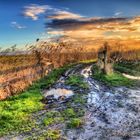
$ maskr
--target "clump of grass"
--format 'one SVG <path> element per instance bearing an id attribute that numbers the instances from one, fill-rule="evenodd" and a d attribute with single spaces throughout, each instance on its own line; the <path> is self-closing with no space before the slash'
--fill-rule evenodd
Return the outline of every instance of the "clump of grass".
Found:
<path id="1" fill-rule="evenodd" d="M 46 114 L 46 116 L 43 121 L 44 125 L 48 127 L 49 126 L 60 123 L 64 122 L 65 123 L 66 123 L 67 128 L 78 128 L 82 126 L 83 122 L 81 118 L 82 116 L 83 118 L 84 113 L 85 113 L 83 109 L 68 108 L 60 112 L 56 111 L 51 111 Z"/>
<path id="2" fill-rule="evenodd" d="M 81 94 L 77 94 L 73 97 L 72 101 L 73 103 L 78 104 L 84 105 L 86 102 L 86 98 L 85 100 Z"/>
<path id="3" fill-rule="evenodd" d="M 65 119 L 66 123 L 66 127 L 71 129 L 72 128 L 78 128 L 82 126 L 83 124 L 82 118 L 80 117 L 83 117 L 84 113 L 85 113 L 83 109 L 77 109 L 69 108 L 65 110 L 62 112 L 62 114 Z"/>
<path id="4" fill-rule="evenodd" d="M 83 121 L 79 118 L 73 118 L 69 120 L 67 124 L 67 127 L 70 128 L 79 128 L 83 125 Z"/>
<path id="5" fill-rule="evenodd" d="M 73 108 L 69 108 L 65 110 L 64 109 L 63 116 L 66 118 L 71 118 L 76 117 L 76 113 Z"/>
<path id="6" fill-rule="evenodd" d="M 39 135 L 31 136 L 25 139 L 28 140 L 60 140 L 61 138 L 61 131 L 56 129 L 48 129 L 48 130 L 44 132 Z"/>
<path id="7" fill-rule="evenodd" d="M 83 118 L 84 113 L 85 113 L 83 109 L 76 109 L 72 108 L 68 108 L 60 112 L 56 111 L 51 111 L 46 114 L 46 116 L 43 121 L 44 125 L 48 127 L 49 126 L 60 123 L 65 122 L 68 129 L 69 128 L 78 128 L 82 126 L 83 122 L 81 118 L 82 116 Z"/>
<path id="8" fill-rule="evenodd" d="M 88 84 L 87 83 L 83 81 L 83 76 L 79 75 L 72 75 L 66 80 L 66 84 L 77 87 L 84 89 L 88 89 Z"/>
<path id="9" fill-rule="evenodd" d="M 54 122 L 55 124 L 55 122 L 54 118 L 45 118 L 43 121 L 46 127 L 47 126 L 52 125 Z"/>
<path id="10" fill-rule="evenodd" d="M 65 119 L 61 116 L 60 112 L 56 111 L 51 111 L 47 113 L 45 118 L 44 118 L 43 122 L 45 125 L 46 126 L 52 125 L 58 123 L 65 121 L 63 120 Z"/>
<path id="11" fill-rule="evenodd" d="M 58 140 L 62 137 L 61 136 L 60 130 L 48 130 L 46 134 L 46 138 L 44 139 L 53 140 Z"/>
<path id="12" fill-rule="evenodd" d="M 114 72 L 113 74 L 107 75 L 103 74 L 98 68 L 97 66 L 93 66 L 93 71 L 92 69 L 93 73 L 93 77 L 98 80 L 104 83 L 109 86 L 125 86 L 129 87 L 133 85 L 133 81 L 125 77 L 120 73 L 118 72 Z"/>

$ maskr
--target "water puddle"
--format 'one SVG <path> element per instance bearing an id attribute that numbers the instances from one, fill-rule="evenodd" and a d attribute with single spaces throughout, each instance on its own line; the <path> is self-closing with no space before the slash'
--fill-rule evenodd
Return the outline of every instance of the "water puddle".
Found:
<path id="1" fill-rule="evenodd" d="M 44 95 L 46 98 L 52 96 L 53 96 L 53 98 L 57 100 L 61 98 L 69 98 L 74 95 L 73 91 L 71 90 L 63 89 L 60 88 L 56 89 L 52 89 L 48 91 L 45 92 Z"/>
<path id="2" fill-rule="evenodd" d="M 82 75 L 86 78 L 88 78 L 91 74 L 92 76 L 92 74 L 91 70 L 92 66 L 89 66 L 87 67 L 81 71 L 81 75 Z"/>

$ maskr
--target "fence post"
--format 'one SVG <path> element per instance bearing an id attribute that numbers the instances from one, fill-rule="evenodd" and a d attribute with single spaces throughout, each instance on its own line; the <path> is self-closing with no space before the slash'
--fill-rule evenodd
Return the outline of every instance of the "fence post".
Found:
<path id="1" fill-rule="evenodd" d="M 41 69 L 41 77 L 44 77 L 45 73 L 44 65 L 42 61 L 41 54 L 41 52 L 37 50 L 35 50 L 35 54 L 37 59 L 37 65 L 39 65 Z"/>
<path id="2" fill-rule="evenodd" d="M 113 72 L 113 68 L 111 63 L 109 63 L 109 57 L 108 53 L 109 49 L 109 46 L 107 42 L 105 42 L 103 48 L 103 49 L 98 52 L 98 65 L 100 69 L 103 73 L 109 75 L 107 74 L 112 74 Z"/>

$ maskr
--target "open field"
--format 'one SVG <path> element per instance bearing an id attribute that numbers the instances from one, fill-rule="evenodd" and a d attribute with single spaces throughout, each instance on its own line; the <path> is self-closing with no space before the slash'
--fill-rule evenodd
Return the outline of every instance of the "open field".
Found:
<path id="1" fill-rule="evenodd" d="M 60 67 L 66 64 L 73 63 L 80 61 L 93 60 L 97 59 L 97 52 L 93 51 L 94 52 L 82 52 L 85 50 L 80 50 L 80 47 L 75 50 L 70 49 L 70 50 L 69 54 L 64 51 L 66 46 L 64 44 L 63 52 L 60 48 L 61 51 L 59 53 L 59 47 L 62 48 L 59 45 L 56 50 L 52 49 L 50 53 L 46 52 L 41 49 L 39 52 L 39 56 L 35 51 L 33 53 L 21 55 L 14 55 L 16 56 L 10 55 L 0 56 L 0 82 L 1 86 L 0 91 L 0 99 L 3 99 L 11 95 L 13 95 L 22 91 L 25 89 L 35 81 L 42 77 L 43 75 L 48 73 L 51 69 Z M 113 56 L 115 59 L 118 58 L 123 62 L 128 61 L 136 62 L 140 60 L 140 51 L 138 50 L 125 51 L 121 49 L 119 45 L 115 48 L 118 50 L 111 49 L 109 50 L 109 54 Z M 115 68 L 118 69 L 122 72 L 124 71 L 124 72 L 128 73 L 130 68 L 125 67 L 116 65 Z M 131 74 L 140 74 L 134 70 L 132 71 L 131 69 Z M 139 68 L 140 67 L 136 68 L 139 69 Z"/>

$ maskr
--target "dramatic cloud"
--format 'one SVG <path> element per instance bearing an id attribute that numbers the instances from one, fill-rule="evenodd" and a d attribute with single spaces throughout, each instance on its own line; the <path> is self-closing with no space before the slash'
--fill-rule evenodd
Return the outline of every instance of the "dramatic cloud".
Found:
<path id="1" fill-rule="evenodd" d="M 72 13 L 68 11 L 52 7 L 53 6 L 46 5 L 42 5 L 32 4 L 28 6 L 25 6 L 24 8 L 23 15 L 26 17 L 31 18 L 33 20 L 38 20 L 38 19 L 40 15 L 45 13 L 47 19 L 59 19 L 57 20 L 66 19 L 76 19 L 81 18 L 83 17 L 78 14 Z"/>
<path id="2" fill-rule="evenodd" d="M 76 38 L 90 38 L 94 39 L 101 38 L 119 38 L 123 39 L 130 38 L 140 38 L 140 26 L 139 28 L 140 22 L 140 17 L 133 17 L 129 18 L 123 17 L 116 17 L 106 18 L 96 17 L 91 18 L 83 17 L 79 15 L 72 13 L 66 14 L 62 14 L 58 13 L 58 14 L 51 16 L 47 17 L 51 19 L 51 22 L 46 23 L 46 28 L 48 29 L 48 33 L 50 34 L 57 35 L 62 35 L 71 37 Z M 122 13 L 116 13 L 116 16 L 120 14 Z"/>
<path id="3" fill-rule="evenodd" d="M 80 17 L 76 19 L 71 18 L 67 19 L 55 19 L 55 18 L 51 21 L 53 22 L 47 23 L 47 27 L 55 29 L 61 29 L 66 30 L 77 29 L 81 28 L 80 29 L 82 28 L 87 29 L 89 30 L 94 28 L 103 29 L 107 26 L 104 26 L 110 24 L 110 28 L 112 23 L 114 24 L 112 25 L 117 24 L 120 22 L 123 22 L 128 20 L 128 18 L 82 18 Z M 124 22 L 123 24 L 125 24 Z"/>
<path id="4" fill-rule="evenodd" d="M 47 17 L 47 18 L 52 19 L 56 19 L 60 20 L 65 19 L 77 19 L 82 18 L 82 16 L 77 14 L 72 13 L 67 11 L 59 10 L 55 10 L 57 11 L 53 13 L 55 14 L 48 16 Z"/>
<path id="5" fill-rule="evenodd" d="M 62 40 L 72 40 L 74 39 L 78 41 L 87 46 L 91 46 L 92 49 L 94 43 L 95 48 L 98 48 L 104 41 L 108 41 L 112 43 L 119 42 L 129 45 L 128 47 L 134 48 L 135 47 L 140 48 L 138 44 L 139 44 L 140 40 L 140 17 L 121 17 L 122 13 L 120 12 L 115 13 L 113 17 L 108 18 L 102 17 L 84 17 L 80 15 L 74 13 L 63 11 L 65 12 L 58 12 L 54 14 L 47 16 L 47 19 L 51 20 L 48 23 L 46 20 L 46 26 L 47 32 L 50 36 Z"/>
<path id="6" fill-rule="evenodd" d="M 50 6 L 46 5 L 39 5 L 34 4 L 24 7 L 23 15 L 26 17 L 28 17 L 32 19 L 33 20 L 37 20 L 40 14 L 42 14 L 46 12 L 46 10 L 48 10 L 52 9 Z"/>
<path id="7" fill-rule="evenodd" d="M 47 34 L 49 37 L 66 40 L 78 40 L 79 42 L 87 44 L 92 46 L 92 44 L 96 45 L 108 40 L 114 42 L 115 40 L 120 41 L 120 40 L 126 43 L 127 42 L 131 40 L 139 41 L 140 39 L 140 17 L 122 17 L 123 13 L 119 11 L 115 13 L 112 17 L 86 17 L 76 13 L 71 12 L 70 9 L 60 9 L 47 5 L 39 5 L 31 4 L 33 5 L 26 6 L 24 9 L 23 15 L 32 19 L 33 20 L 37 20 L 42 13 L 46 19 L 46 24 Z M 133 43 L 134 45 L 139 44 L 137 43 Z M 130 41 L 129 44 L 131 44 Z M 21 26 L 16 26 L 19 27 Z"/>
<path id="8" fill-rule="evenodd" d="M 16 21 L 12 21 L 14 22 L 11 22 L 11 26 L 18 29 L 23 29 L 28 28 L 26 26 L 18 24 Z"/>

